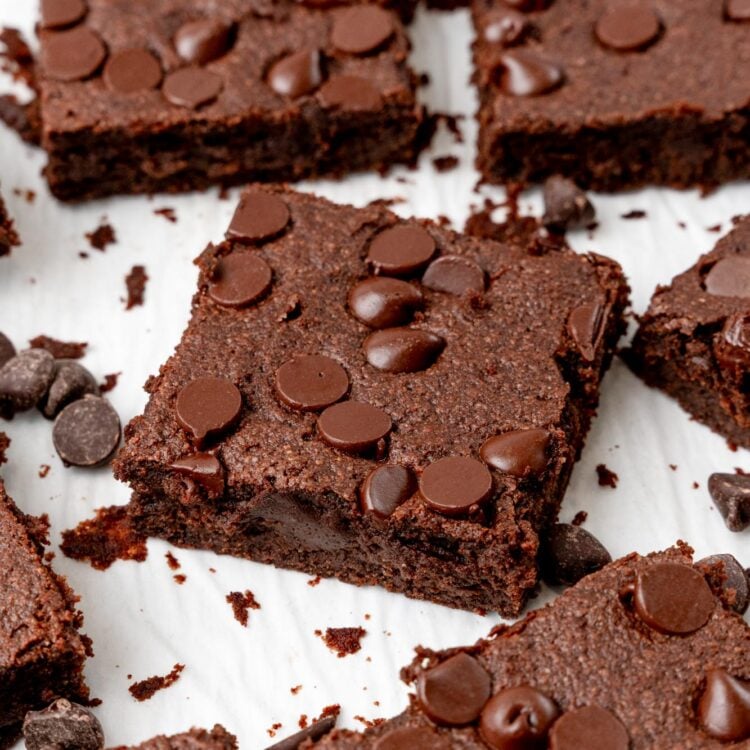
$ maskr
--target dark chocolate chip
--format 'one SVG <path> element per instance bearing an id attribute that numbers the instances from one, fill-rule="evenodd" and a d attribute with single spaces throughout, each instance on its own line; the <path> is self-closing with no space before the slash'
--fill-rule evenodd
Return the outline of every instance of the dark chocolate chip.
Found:
<path id="1" fill-rule="evenodd" d="M 85 0 L 41 0 L 41 27 L 44 29 L 58 29 L 73 25 L 81 21 L 87 13 L 87 6 Z"/>
<path id="2" fill-rule="evenodd" d="M 502 90 L 509 95 L 522 97 L 543 95 L 552 91 L 560 86 L 564 80 L 564 72 L 561 66 L 549 59 L 542 57 L 533 51 L 524 49 L 508 51 L 500 59 L 501 69 L 499 82 Z"/>
<path id="3" fill-rule="evenodd" d="M 425 271 L 422 282 L 425 286 L 433 290 L 459 296 L 470 293 L 477 294 L 484 292 L 486 284 L 486 275 L 483 269 L 476 263 L 468 258 L 452 255 L 447 255 L 434 260 Z"/>
<path id="4" fill-rule="evenodd" d="M 738 22 L 750 22 L 750 0 L 725 0 L 724 9 L 724 15 L 727 20 Z"/>
<path id="5" fill-rule="evenodd" d="M 303 729 L 299 732 L 280 741 L 267 748 L 267 750 L 298 750 L 299 747 L 308 740 L 314 742 L 322 738 L 333 730 L 336 724 L 337 716 L 331 715 L 315 721 L 309 726 Z"/>
<path id="6" fill-rule="evenodd" d="M 56 374 L 45 399 L 41 400 L 40 407 L 44 415 L 48 418 L 53 418 L 68 404 L 87 395 L 99 395 L 99 387 L 93 375 L 85 368 L 74 360 L 57 360 L 56 365 Z"/>
<path id="7" fill-rule="evenodd" d="M 177 396 L 176 407 L 177 418 L 181 426 L 192 435 L 199 448 L 210 438 L 220 434 L 234 425 L 239 417 L 242 405 L 242 398 L 239 390 L 230 380 L 220 377 L 200 377 L 185 385 Z"/>
<path id="8" fill-rule="evenodd" d="M 425 713 L 437 724 L 448 726 L 459 726 L 471 723 L 477 719 L 491 695 L 491 678 L 485 668 L 473 657 L 463 652 L 459 652 L 432 668 L 421 673 L 417 682 L 417 697 Z"/>
<path id="9" fill-rule="evenodd" d="M 79 26 L 69 30 L 46 33 L 41 54 L 42 66 L 46 75 L 54 80 L 67 82 L 86 79 L 95 73 L 103 63 L 107 54 L 105 46 L 97 34 L 86 26 Z"/>
<path id="10" fill-rule="evenodd" d="M 391 13 L 376 5 L 361 4 L 339 11 L 335 16 L 331 32 L 331 42 L 336 49 L 342 52 L 350 54 L 367 54 L 381 47 L 394 33 L 393 17 Z"/>
<path id="11" fill-rule="evenodd" d="M 318 96 L 323 107 L 355 112 L 364 111 L 372 111 L 380 108 L 382 104 L 382 97 L 379 91 L 371 81 L 360 76 L 348 75 L 335 75 L 325 82 L 318 92 Z"/>
<path id="12" fill-rule="evenodd" d="M 543 579 L 550 585 L 573 586 L 585 576 L 599 570 L 612 561 L 610 554 L 595 537 L 583 528 L 569 524 L 556 524 L 550 530 L 542 546 L 540 557 L 540 566 Z"/>
<path id="13" fill-rule="evenodd" d="M 593 222 L 595 215 L 594 207 L 583 190 L 578 187 L 572 180 L 559 176 L 552 176 L 545 181 L 543 191 L 544 204 L 545 208 L 542 220 L 542 225 L 555 232 L 564 232 L 569 229 L 585 227 Z"/>
<path id="14" fill-rule="evenodd" d="M 463 456 L 441 458 L 430 465 L 422 472 L 419 484 L 421 493 L 428 505 L 442 514 L 451 516 L 464 514 L 473 506 L 482 504 L 490 498 L 492 491 L 492 476 L 484 465 L 474 458 Z"/>
<path id="15" fill-rule="evenodd" d="M 279 95 L 292 98 L 296 98 L 312 92 L 318 88 L 322 81 L 321 55 L 319 49 L 306 49 L 285 56 L 275 62 L 268 72 L 267 80 L 270 87 Z"/>
<path id="16" fill-rule="evenodd" d="M 732 676 L 723 669 L 710 669 L 707 674 L 705 687 L 698 701 L 697 712 L 700 725 L 709 736 L 727 742 L 734 742 L 750 738 L 750 681 Z"/>
<path id="17" fill-rule="evenodd" d="M 4 334 L 0 332 L 0 369 L 9 360 L 17 354 L 14 346 L 10 340 Z"/>
<path id="18" fill-rule="evenodd" d="M 101 750 L 104 746 L 104 733 L 98 720 L 88 709 L 60 697 L 44 710 L 28 712 L 22 724 L 26 750 Z"/>
<path id="19" fill-rule="evenodd" d="M 702 559 L 695 563 L 696 567 L 705 575 L 715 594 L 734 610 L 740 614 L 744 614 L 750 603 L 750 581 L 745 570 L 736 558 L 730 554 L 717 554 Z"/>
<path id="20" fill-rule="evenodd" d="M 152 53 L 144 49 L 129 49 L 111 55 L 105 65 L 103 72 L 103 78 L 106 84 L 111 90 L 119 93 L 128 94 L 138 91 L 153 89 L 158 86 L 162 78 L 162 70 L 159 62 Z"/>
<path id="21" fill-rule="evenodd" d="M 482 33 L 485 41 L 504 47 L 512 46 L 521 42 L 530 30 L 531 24 L 525 16 L 514 10 L 506 9 L 494 11 L 483 27 Z"/>
<path id="22" fill-rule="evenodd" d="M 510 431 L 490 438 L 483 444 L 480 450 L 481 458 L 490 466 L 502 472 L 519 477 L 523 477 L 532 474 L 539 474 L 545 470 L 548 462 L 547 451 L 550 440 L 550 435 L 546 430 L 535 428 Z"/>
<path id="23" fill-rule="evenodd" d="M 223 90 L 223 81 L 219 76 L 210 71 L 194 67 L 188 67 L 169 73 L 164 82 L 162 90 L 166 99 L 174 105 L 192 109 L 197 109 L 215 100 Z"/>
<path id="24" fill-rule="evenodd" d="M 416 479 L 411 469 L 395 464 L 386 464 L 375 469 L 368 475 L 360 490 L 361 505 L 364 512 L 369 512 L 381 518 L 388 518 L 402 504 L 415 494 L 417 487 Z"/>
<path id="25" fill-rule="evenodd" d="M 570 313 L 567 324 L 568 331 L 585 361 L 593 363 L 604 332 L 605 314 L 605 306 L 599 302 L 593 302 L 576 307 Z"/>
<path id="26" fill-rule="evenodd" d="M 728 377 L 741 382 L 750 366 L 750 313 L 745 312 L 731 315 L 725 320 L 721 333 L 715 337 L 714 352 L 720 366 Z"/>
<path id="27" fill-rule="evenodd" d="M 351 310 L 355 317 L 368 326 L 379 329 L 406 324 L 412 319 L 414 312 L 422 307 L 424 301 L 421 292 L 413 285 L 401 280 L 384 277 L 371 277 L 360 282 L 351 289 L 348 301 Z"/>
<path id="28" fill-rule="evenodd" d="M 650 566 L 638 573 L 635 584 L 633 600 L 636 612 L 643 621 L 652 628 L 662 633 L 683 635 L 691 633 L 703 627 L 709 620 L 716 606 L 716 600 L 704 577 L 693 567 L 679 563 L 661 562 Z"/>
<path id="29" fill-rule="evenodd" d="M 283 199 L 271 193 L 263 192 L 250 192 L 242 195 L 226 234 L 227 238 L 253 242 L 261 242 L 277 236 L 287 228 L 291 217 L 288 206 Z"/>
<path id="30" fill-rule="evenodd" d="M 649 0 L 626 0 L 625 2 L 610 4 L 596 22 L 595 29 L 596 37 L 603 46 L 617 51 L 624 52 L 644 49 L 652 44 L 659 36 L 661 29 L 661 22 Z"/>
<path id="31" fill-rule="evenodd" d="M 735 348 L 743 350 L 745 354 L 750 353 L 750 313 L 743 313 L 728 317 L 724 324 L 722 333 L 725 343 Z"/>
<path id="32" fill-rule="evenodd" d="M 443 735 L 439 735 L 433 728 L 426 726 L 406 726 L 397 728 L 383 735 L 374 742 L 373 750 L 449 750 L 452 746 L 449 740 Z"/>
<path id="33" fill-rule="evenodd" d="M 213 301 L 222 306 L 236 308 L 246 307 L 258 301 L 267 294 L 272 284 L 272 270 L 266 261 L 256 253 L 244 250 L 236 250 L 228 255 L 220 257 L 213 271 L 207 289 L 208 295 Z"/>
<path id="34" fill-rule="evenodd" d="M 282 401 L 292 408 L 307 411 L 315 411 L 330 406 L 345 396 L 349 388 L 349 378 L 345 369 L 336 361 L 328 357 L 320 355 L 298 355 L 278 368 L 275 377 L 275 386 L 277 394 Z"/>
<path id="35" fill-rule="evenodd" d="M 224 55 L 230 48 L 232 39 L 233 27 L 216 19 L 201 19 L 185 23 L 177 32 L 174 38 L 174 46 L 181 59 L 191 64 L 204 65 Z"/>
<path id="36" fill-rule="evenodd" d="M 358 453 L 374 447 L 377 443 L 388 435 L 392 428 L 391 417 L 381 409 L 365 403 L 353 401 L 346 401 L 329 407 L 318 417 L 318 428 L 324 441 L 333 447 L 349 453 Z"/>
<path id="37" fill-rule="evenodd" d="M 714 473 L 709 477 L 708 486 L 709 492 L 714 503 L 725 521 L 726 525 L 730 531 L 741 531 L 750 526 L 750 476 L 724 473 Z"/>
<path id="38" fill-rule="evenodd" d="M 56 373 L 56 363 L 51 354 L 45 350 L 39 349 L 31 349 L 21 352 L 6 362 L 0 369 L 0 403 L 3 411 L 7 411 L 11 414 L 33 408 L 44 397 L 53 381 Z"/>
<path id="39" fill-rule="evenodd" d="M 556 703 L 543 693 L 529 686 L 519 686 L 502 690 L 493 696 L 485 706 L 481 714 L 479 729 L 481 737 L 487 745 L 494 750 L 539 750 L 546 746 L 546 739 L 551 726 L 560 713 Z"/>
<path id="40" fill-rule="evenodd" d="M 446 344 L 443 338 L 430 332 L 417 329 L 403 328 L 390 328 L 372 333 L 364 340 L 363 347 L 368 363 L 379 370 L 392 373 L 414 373 L 429 368 L 441 354 Z"/>
<path id="41" fill-rule="evenodd" d="M 367 258 L 375 273 L 387 276 L 409 276 L 423 269 L 433 256 L 436 250 L 435 241 L 427 231 L 418 226 L 402 224 L 383 230 L 375 236 L 370 245 Z"/>
<path id="42" fill-rule="evenodd" d="M 550 731 L 549 750 L 582 750 L 586 748 L 592 750 L 602 748 L 608 750 L 629 750 L 630 742 L 627 730 L 616 716 L 609 711 L 599 706 L 587 706 L 564 713 L 553 725 Z"/>
<path id="43" fill-rule="evenodd" d="M 121 430 L 119 417 L 108 401 L 98 396 L 87 395 L 65 407 L 56 418 L 53 428 L 53 442 L 57 452 L 65 464 L 81 467 L 93 467 L 105 463 L 113 454 L 120 442 Z"/>
<path id="44" fill-rule="evenodd" d="M 225 485 L 225 470 L 216 456 L 199 452 L 179 459 L 172 463 L 170 468 L 200 485 L 208 491 L 210 497 L 218 497 L 223 494 Z"/>
<path id="45" fill-rule="evenodd" d="M 750 298 L 750 257 L 736 256 L 729 256 L 723 258 L 713 265 L 704 280 L 704 288 L 712 295 L 725 297 Z"/>

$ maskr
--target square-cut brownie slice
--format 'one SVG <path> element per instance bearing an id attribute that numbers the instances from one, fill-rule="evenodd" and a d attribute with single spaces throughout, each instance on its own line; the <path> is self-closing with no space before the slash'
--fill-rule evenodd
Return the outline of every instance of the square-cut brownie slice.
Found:
<path id="1" fill-rule="evenodd" d="M 216 724 L 211 731 L 195 728 L 180 734 L 169 736 L 160 735 L 130 748 L 121 746 L 112 750 L 237 750 L 238 746 L 236 737 L 230 733 L 222 726 Z"/>
<path id="2" fill-rule="evenodd" d="M 478 36 L 474 46 L 475 76 L 480 93 L 478 167 L 488 182 L 539 181 L 552 174 L 562 174 L 587 187 L 610 191 L 656 183 L 676 187 L 707 186 L 750 176 L 750 143 L 746 137 L 750 72 L 750 43 L 747 8 L 734 0 L 532 0 L 509 3 L 502 0 L 473 0 L 472 9 Z"/>
<path id="3" fill-rule="evenodd" d="M 704 255 L 689 269 L 675 278 L 669 286 L 657 288 L 647 311 L 642 317 L 631 348 L 623 354 L 630 367 L 650 385 L 661 389 L 673 397 L 695 418 L 737 445 L 750 447 L 750 279 L 750 218 L 741 218 L 730 233 L 721 239 L 712 251 Z"/>
<path id="4" fill-rule="evenodd" d="M 114 463 L 117 476 L 133 485 L 132 515 L 139 530 L 180 545 L 207 548 L 360 584 L 373 584 L 457 607 L 490 609 L 516 615 L 537 582 L 536 561 L 539 531 L 554 519 L 597 403 L 600 380 L 621 332 L 627 289 L 618 264 L 596 255 L 581 256 L 565 249 L 534 256 L 522 248 L 461 236 L 429 222 L 400 219 L 378 204 L 360 210 L 278 188 L 245 192 L 222 245 L 209 247 L 199 260 L 201 272 L 191 320 L 175 355 L 146 386 L 151 396 L 144 415 L 129 424 L 125 448 Z"/>
<path id="5" fill-rule="evenodd" d="M 0 256 L 9 254 L 12 248 L 19 244 L 19 239 L 14 227 L 13 221 L 8 214 L 2 195 L 0 195 Z"/>
<path id="6" fill-rule="evenodd" d="M 54 195 L 65 200 L 79 200 L 111 194 L 200 189 L 209 185 L 343 173 L 354 170 L 383 169 L 394 162 L 413 160 L 422 111 L 415 99 L 416 80 L 407 63 L 409 43 L 397 13 L 374 3 L 353 3 L 332 7 L 327 2 L 288 0 L 172 0 L 168 2 L 133 3 L 129 0 L 48 0 L 42 4 L 39 79 L 43 145 L 50 157 L 45 172 Z"/>
<path id="7" fill-rule="evenodd" d="M 702 750 L 746 747 L 750 736 L 750 629 L 742 617 L 726 607 L 692 563 L 691 550 L 683 546 L 646 557 L 630 555 L 587 577 L 548 606 L 508 629 L 498 628 L 489 638 L 472 646 L 437 652 L 419 648 L 415 661 L 401 675 L 416 690 L 405 713 L 359 734 L 337 729 L 318 742 L 299 746 L 324 750 L 419 750 L 542 748 L 553 750 Z"/>
<path id="8" fill-rule="evenodd" d="M 83 618 L 75 607 L 77 599 L 62 577 L 56 575 L 42 559 L 42 550 L 35 538 L 29 521 L 8 496 L 0 479 L 0 740 L 12 737 L 18 730 L 27 711 L 42 708 L 58 696 L 84 702 L 89 697 L 82 671 L 85 660 L 91 651 L 88 639 L 78 632 Z"/>

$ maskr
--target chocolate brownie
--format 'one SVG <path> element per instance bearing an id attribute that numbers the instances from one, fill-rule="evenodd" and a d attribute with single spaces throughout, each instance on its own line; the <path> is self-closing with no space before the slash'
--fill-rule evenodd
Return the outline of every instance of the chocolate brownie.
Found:
<path id="1" fill-rule="evenodd" d="M 413 161 L 423 109 L 415 102 L 416 78 L 407 65 L 409 43 L 397 13 L 376 3 L 348 3 L 334 7 L 316 0 L 170 0 L 166 2 L 133 4 L 130 0 L 50 0 L 42 5 L 39 78 L 43 145 L 49 155 L 46 175 L 53 193 L 62 200 L 83 200 L 111 194 L 201 189 L 212 184 L 246 183 L 250 180 L 284 180 L 370 169 L 382 170 L 395 161 Z"/>
<path id="2" fill-rule="evenodd" d="M 44 707 L 57 696 L 84 701 L 89 697 L 82 672 L 85 659 L 91 653 L 88 638 L 78 632 L 82 622 L 82 615 L 74 608 L 77 599 L 62 577 L 56 575 L 42 559 L 42 549 L 33 535 L 30 520 L 20 512 L 6 493 L 0 479 L 0 651 L 0 737 L 11 737 L 18 730 L 27 711 Z"/>
<path id="3" fill-rule="evenodd" d="M 360 584 L 373 584 L 457 607 L 517 614 L 537 583 L 538 534 L 556 518 L 572 466 L 580 451 L 598 398 L 599 383 L 621 332 L 628 291 L 616 262 L 564 249 L 535 256 L 518 247 L 462 236 L 429 222 L 400 219 L 378 204 L 360 210 L 280 188 L 253 187 L 243 195 L 223 244 L 209 247 L 198 260 L 201 273 L 190 322 L 176 353 L 146 385 L 150 398 L 144 415 L 133 420 L 126 431 L 126 445 L 115 462 L 115 474 L 134 488 L 130 510 L 137 531 L 184 546 L 205 548 Z"/>
<path id="4" fill-rule="evenodd" d="M 0 257 L 9 254 L 13 246 L 19 245 L 19 239 L 14 227 L 13 222 L 8 213 L 1 194 L 0 196 Z"/>
<path id="5" fill-rule="evenodd" d="M 695 418 L 739 446 L 750 447 L 750 384 L 748 373 L 750 362 L 750 218 L 737 219 L 734 229 L 719 241 L 712 251 L 702 256 L 690 269 L 674 278 L 671 284 L 657 289 L 635 335 L 631 348 L 623 354 L 632 369 L 649 385 L 660 388 L 673 397 Z"/>
<path id="6" fill-rule="evenodd" d="M 187 732 L 171 736 L 157 736 L 138 745 L 129 748 L 121 746 L 112 750 L 238 750 L 238 744 L 235 736 L 230 733 L 222 726 L 217 723 L 210 732 L 204 729 L 193 728 Z"/>
<path id="7" fill-rule="evenodd" d="M 489 638 L 469 647 L 436 652 L 421 647 L 412 665 L 403 670 L 402 677 L 416 689 L 404 714 L 359 733 L 336 729 L 320 741 L 300 746 L 322 750 L 421 750 L 512 750 L 546 748 L 557 750 L 701 750 L 746 746 L 750 735 L 750 629 L 743 619 L 717 599 L 703 576 L 691 563 L 691 550 L 685 545 L 645 557 L 632 554 L 583 579 L 546 608 L 533 612 L 513 627 L 496 629 Z"/>
<path id="8" fill-rule="evenodd" d="M 472 11 L 478 37 L 474 45 L 475 79 L 480 93 L 478 167 L 487 182 L 537 182 L 556 173 L 572 178 L 583 187 L 612 191 L 653 184 L 677 187 L 709 186 L 750 176 L 750 143 L 746 135 L 749 121 L 750 39 L 746 4 L 738 0 L 536 0 L 473 0 Z"/>

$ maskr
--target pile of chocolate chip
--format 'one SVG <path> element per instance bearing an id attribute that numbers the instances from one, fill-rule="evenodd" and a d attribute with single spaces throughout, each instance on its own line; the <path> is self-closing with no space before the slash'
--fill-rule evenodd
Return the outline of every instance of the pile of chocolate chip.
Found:
<path id="1" fill-rule="evenodd" d="M 113 454 L 120 443 L 121 429 L 119 417 L 109 402 L 101 396 L 99 386 L 91 373 L 76 361 L 71 359 L 56 359 L 46 349 L 28 349 L 17 353 L 13 345 L 5 335 L 0 332 L 0 418 L 11 419 L 15 414 L 37 407 L 47 419 L 54 419 L 53 443 L 64 464 L 82 467 L 93 467 L 105 463 Z"/>

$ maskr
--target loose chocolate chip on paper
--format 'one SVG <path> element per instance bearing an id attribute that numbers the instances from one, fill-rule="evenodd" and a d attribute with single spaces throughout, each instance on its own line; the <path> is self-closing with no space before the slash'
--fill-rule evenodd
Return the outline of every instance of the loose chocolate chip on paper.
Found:
<path id="1" fill-rule="evenodd" d="M 533 750 L 544 747 L 546 738 L 550 728 L 560 712 L 555 702 L 545 694 L 526 685 L 501 690 L 488 701 L 481 714 L 479 729 L 482 739 L 494 750 Z"/>
<path id="2" fill-rule="evenodd" d="M 338 12 L 335 16 L 331 33 L 331 41 L 334 47 L 341 52 L 360 55 L 369 53 L 381 47 L 394 34 L 394 26 L 392 14 L 376 5 L 363 4 L 349 7 Z"/>
<path id="3" fill-rule="evenodd" d="M 595 217 L 595 211 L 585 192 L 578 187 L 572 180 L 559 176 L 553 176 L 544 181 L 543 196 L 545 209 L 542 219 L 542 224 L 553 232 L 560 232 L 590 225 Z"/>
<path id="4" fill-rule="evenodd" d="M 233 27 L 216 19 L 200 19 L 185 23 L 176 33 L 174 39 L 174 46 L 181 59 L 191 64 L 204 65 L 224 55 L 230 49 L 233 32 Z"/>
<path id="5" fill-rule="evenodd" d="M 552 527 L 542 545 L 540 560 L 541 573 L 544 581 L 550 585 L 572 586 L 587 575 L 599 570 L 612 561 L 611 556 L 598 539 L 581 527 L 570 524 L 557 524 Z"/>
<path id="6" fill-rule="evenodd" d="M 595 34 L 600 43 L 606 47 L 621 52 L 642 50 L 651 45 L 659 37 L 661 29 L 661 22 L 653 7 L 652 3 L 647 0 L 628 0 L 624 2 L 610 4 L 597 21 L 595 27 Z"/>
<path id="7" fill-rule="evenodd" d="M 41 0 L 41 27 L 44 29 L 60 29 L 77 23 L 83 19 L 87 12 L 87 6 L 85 0 Z"/>
<path id="8" fill-rule="evenodd" d="M 741 531 L 750 526 L 750 476 L 724 473 L 714 473 L 709 477 L 708 487 L 711 498 L 725 521 L 726 525 L 730 531 Z"/>
<path id="9" fill-rule="evenodd" d="M 188 67 L 170 73 L 165 79 L 162 90 L 167 100 L 174 105 L 192 109 L 197 109 L 215 100 L 223 90 L 223 81 L 217 74 L 200 68 Z"/>
<path id="10" fill-rule="evenodd" d="M 454 456 L 440 459 L 429 465 L 422 473 L 419 483 L 420 491 L 426 502 L 430 507 L 445 515 L 452 516 L 464 514 L 473 506 L 482 504 L 489 499 L 492 493 L 492 476 L 484 465 L 474 458 L 463 456 Z"/>
<path id="11" fill-rule="evenodd" d="M 355 317 L 368 326 L 379 329 L 403 325 L 411 320 L 415 312 L 423 306 L 424 300 L 423 295 L 416 286 L 401 280 L 384 277 L 372 277 L 363 280 L 353 287 L 349 295 L 348 304 Z"/>
<path id="12" fill-rule="evenodd" d="M 581 750 L 585 748 L 607 748 L 607 750 L 629 750 L 630 742 L 627 730 L 616 716 L 609 711 L 601 707 L 592 705 L 580 708 L 564 713 L 553 725 L 550 732 L 549 750 Z"/>
<path id="13" fill-rule="evenodd" d="M 9 360 L 17 354 L 14 346 L 7 336 L 0 332 L 0 369 Z"/>
<path id="14" fill-rule="evenodd" d="M 41 400 L 40 407 L 45 417 L 52 419 L 68 404 L 87 395 L 99 395 L 99 387 L 93 375 L 84 367 L 74 360 L 58 360 L 56 364 L 56 373 L 46 397 Z"/>
<path id="15" fill-rule="evenodd" d="M 750 298 L 750 258 L 741 256 L 729 256 L 719 260 L 710 269 L 704 280 L 704 287 L 709 294 L 724 297 Z"/>
<path id="16" fill-rule="evenodd" d="M 339 109 L 343 111 L 356 112 L 378 110 L 381 106 L 383 101 L 380 92 L 371 81 L 360 76 L 348 75 L 337 75 L 332 77 L 321 86 L 318 96 L 323 107 Z"/>
<path id="17" fill-rule="evenodd" d="M 363 511 L 372 513 L 381 518 L 386 518 L 392 515 L 396 509 L 414 495 L 417 489 L 417 482 L 413 473 L 409 468 L 394 464 L 386 464 L 376 468 L 367 477 L 360 490 L 360 498 Z"/>
<path id="18" fill-rule="evenodd" d="M 323 79 L 320 50 L 316 49 L 306 49 L 285 56 L 276 61 L 270 69 L 267 78 L 268 84 L 277 94 L 294 99 L 314 91 L 319 87 Z"/>
<path id="19" fill-rule="evenodd" d="M 110 90 L 124 94 L 129 94 L 137 91 L 153 89 L 158 86 L 162 78 L 162 71 L 160 63 L 152 53 L 144 49 L 128 49 L 111 55 L 104 67 L 103 74 L 103 79 Z"/>
<path id="20" fill-rule="evenodd" d="M 489 438 L 482 446 L 480 450 L 480 456 L 488 465 L 504 473 L 519 477 L 523 477 L 534 474 L 539 474 L 545 470 L 548 462 L 547 452 L 550 440 L 549 431 L 538 428 L 524 429 L 510 431 Z"/>
<path id="21" fill-rule="evenodd" d="M 433 261 L 426 270 L 421 282 L 428 288 L 437 291 L 459 296 L 467 294 L 480 294 L 485 291 L 486 283 L 486 275 L 483 269 L 471 259 L 453 255 L 445 255 Z"/>
<path id="22" fill-rule="evenodd" d="M 363 347 L 368 363 L 381 371 L 393 373 L 412 373 L 428 369 L 435 362 L 446 346 L 445 339 L 435 334 L 424 330 L 405 328 L 389 328 L 372 333 L 364 340 Z"/>
<path id="23" fill-rule="evenodd" d="M 206 489 L 211 497 L 222 496 L 225 485 L 225 471 L 217 457 L 213 455 L 199 452 L 179 459 L 170 465 L 171 469 L 195 482 Z"/>
<path id="24" fill-rule="evenodd" d="M 277 371 L 275 377 L 275 388 L 280 399 L 290 407 L 305 411 L 317 411 L 333 404 L 345 396 L 349 388 L 349 378 L 345 369 L 336 361 L 326 356 L 318 355 L 298 355 L 281 366 Z"/>
<path id="25" fill-rule="evenodd" d="M 56 372 L 55 360 L 48 351 L 40 349 L 32 349 L 21 352 L 6 362 L 0 369 L 0 411 L 11 414 L 33 408 L 45 395 L 54 379 Z"/>
<path id="26" fill-rule="evenodd" d="M 249 306 L 266 296 L 272 285 L 272 270 L 266 261 L 255 252 L 245 251 L 236 251 L 220 258 L 213 270 L 207 291 L 210 298 L 219 305 L 234 308 L 241 308 Z"/>
<path id="27" fill-rule="evenodd" d="M 23 725 L 26 750 L 89 750 L 101 750 L 104 746 L 104 735 L 101 725 L 92 712 L 82 706 L 60 698 L 43 710 L 27 712 Z"/>
<path id="28" fill-rule="evenodd" d="M 548 93 L 559 87 L 563 83 L 565 76 L 562 67 L 553 61 L 543 57 L 530 50 L 520 49 L 507 52 L 501 58 L 500 78 L 499 82 L 502 90 L 507 94 L 520 97 L 537 96 Z"/>
<path id="29" fill-rule="evenodd" d="M 746 571 L 736 558 L 730 554 L 716 554 L 700 560 L 694 564 L 706 577 L 715 594 L 721 598 L 727 605 L 740 614 L 744 614 L 750 603 L 750 580 Z"/>
<path id="30" fill-rule="evenodd" d="M 372 448 L 392 430 L 392 421 L 389 415 L 382 410 L 369 404 L 355 401 L 346 401 L 329 407 L 318 417 L 318 428 L 324 441 L 333 447 L 351 453 L 358 453 Z"/>
<path id="31" fill-rule="evenodd" d="M 386 276 L 409 276 L 423 269 L 434 255 L 436 250 L 435 240 L 426 230 L 418 226 L 401 224 L 384 230 L 376 235 L 370 244 L 367 259 L 375 272 Z"/>
<path id="32" fill-rule="evenodd" d="M 242 399 L 239 389 L 227 378 L 207 376 L 195 379 L 182 388 L 177 397 L 176 410 L 178 421 L 183 428 L 192 435 L 199 448 L 209 439 L 216 436 L 232 427 L 239 417 L 242 405 Z"/>
<path id="33" fill-rule="evenodd" d="M 697 707 L 698 720 L 704 731 L 710 736 L 726 742 L 734 742 L 750 738 L 750 682 L 732 675 L 721 669 L 710 669 L 706 677 L 706 685 L 699 699 Z"/>
<path id="34" fill-rule="evenodd" d="M 105 46 L 96 33 L 85 26 L 79 26 L 66 31 L 46 32 L 41 55 L 42 67 L 46 75 L 53 80 L 68 82 L 86 79 L 95 73 L 105 60 L 107 53 Z"/>
<path id="35" fill-rule="evenodd" d="M 111 405 L 102 397 L 87 395 L 65 407 L 57 416 L 53 429 L 53 442 L 57 452 L 65 464 L 80 467 L 94 467 L 105 463 L 113 454 L 120 442 L 121 428 L 119 417 Z"/>
<path id="36" fill-rule="evenodd" d="M 285 201 L 276 195 L 270 193 L 257 191 L 243 194 L 236 209 L 226 234 L 227 239 L 236 239 L 241 241 L 258 242 L 267 240 L 280 234 L 287 228 L 291 217 L 289 209 Z"/>

